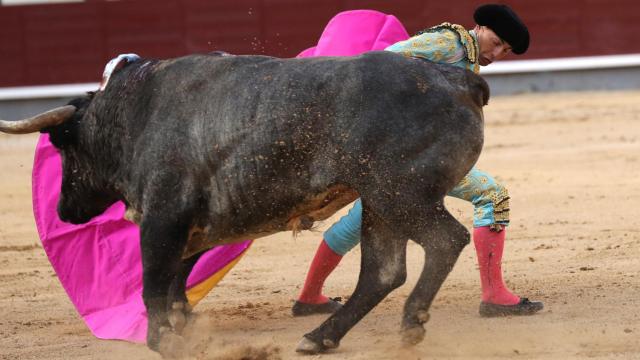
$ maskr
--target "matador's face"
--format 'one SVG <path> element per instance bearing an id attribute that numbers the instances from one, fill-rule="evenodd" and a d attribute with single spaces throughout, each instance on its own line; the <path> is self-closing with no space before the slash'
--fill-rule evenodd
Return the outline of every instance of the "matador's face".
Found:
<path id="1" fill-rule="evenodd" d="M 494 31 L 487 27 L 478 25 L 474 29 L 478 39 L 480 53 L 479 56 L 479 62 L 481 66 L 486 66 L 495 61 L 501 60 L 511 52 L 511 46 L 499 37 Z"/>

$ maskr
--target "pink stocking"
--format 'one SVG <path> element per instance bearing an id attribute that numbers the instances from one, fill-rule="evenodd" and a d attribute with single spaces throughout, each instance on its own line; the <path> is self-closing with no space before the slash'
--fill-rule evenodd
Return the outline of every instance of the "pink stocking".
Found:
<path id="1" fill-rule="evenodd" d="M 501 265 L 506 229 L 499 232 L 490 230 L 489 226 L 474 228 L 473 238 L 478 260 L 482 290 L 482 301 L 488 303 L 503 305 L 513 305 L 519 302 L 520 298 L 512 293 L 503 282 Z"/>

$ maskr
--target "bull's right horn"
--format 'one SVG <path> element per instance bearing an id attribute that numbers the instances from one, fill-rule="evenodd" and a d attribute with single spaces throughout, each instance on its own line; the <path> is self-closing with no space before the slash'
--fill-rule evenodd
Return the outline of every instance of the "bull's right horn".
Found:
<path id="1" fill-rule="evenodd" d="M 44 128 L 54 126 L 62 123 L 72 116 L 76 112 L 76 107 L 72 105 L 68 105 L 60 107 L 48 111 L 27 119 L 12 121 L 0 120 L 0 131 L 5 133 L 14 134 L 26 134 L 39 131 Z"/>

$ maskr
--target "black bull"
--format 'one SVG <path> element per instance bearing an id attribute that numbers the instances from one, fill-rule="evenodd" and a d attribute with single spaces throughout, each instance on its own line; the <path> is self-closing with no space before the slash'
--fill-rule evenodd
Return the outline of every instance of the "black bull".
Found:
<path id="1" fill-rule="evenodd" d="M 58 212 L 62 220 L 83 224 L 117 200 L 125 201 L 132 219 L 140 224 L 144 290 L 142 295 L 149 315 L 148 346 L 157 350 L 163 337 L 180 331 L 189 310 L 184 293 L 186 273 L 197 254 L 219 244 L 268 235 L 280 231 L 306 229 L 316 220 L 324 219 L 359 196 L 363 204 L 361 268 L 356 290 L 344 306 L 317 328 L 304 336 L 296 350 L 313 354 L 337 346 L 342 336 L 406 278 L 406 243 L 411 238 L 425 249 L 425 264 L 416 287 L 406 301 L 402 321 L 403 339 L 412 344 L 422 340 L 431 302 L 469 239 L 468 231 L 443 207 L 444 196 L 470 169 L 479 156 L 483 140 L 483 108 L 488 98 L 488 86 L 479 76 L 462 69 L 409 58 L 387 52 L 375 52 L 356 57 L 335 58 L 281 59 L 259 56 L 225 56 L 195 55 L 166 61 L 138 60 L 115 73 L 104 91 L 73 100 L 70 105 L 24 121 L 0 121 L 0 130 L 11 133 L 48 132 L 63 158 L 63 180 Z"/>

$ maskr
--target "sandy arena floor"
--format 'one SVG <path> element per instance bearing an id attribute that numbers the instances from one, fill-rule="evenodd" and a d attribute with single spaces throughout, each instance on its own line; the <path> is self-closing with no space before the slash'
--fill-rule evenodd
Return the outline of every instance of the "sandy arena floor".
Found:
<path id="1" fill-rule="evenodd" d="M 292 318 L 290 309 L 322 233 L 306 233 L 294 240 L 288 232 L 260 240 L 219 286 L 195 309 L 200 316 L 195 325 L 191 358 L 198 359 L 374 359 L 507 359 L 640 359 L 640 210 L 640 92 L 609 92 L 605 93 L 568 93 L 495 97 L 485 111 L 487 122 L 485 148 L 478 165 L 504 182 L 511 192 L 512 225 L 508 231 L 504 260 L 505 278 L 515 293 L 545 302 L 546 309 L 535 317 L 484 319 L 477 314 L 480 294 L 474 247 L 468 246 L 434 302 L 425 341 L 413 348 L 402 349 L 398 334 L 402 303 L 414 284 L 422 264 L 422 248 L 409 244 L 409 278 L 406 285 L 395 291 L 344 338 L 338 350 L 322 356 L 301 357 L 293 351 L 300 337 L 323 321 L 325 317 Z M 59 283 L 39 243 L 31 210 L 30 175 L 36 136 L 0 136 L 0 359 L 160 359 L 142 345 L 94 339 L 75 311 Z M 354 287 L 359 266 L 359 249 L 349 254 L 327 283 L 328 296 L 348 296 Z M 470 204 L 448 199 L 449 208 L 465 225 L 470 226 L 472 211 Z"/>

